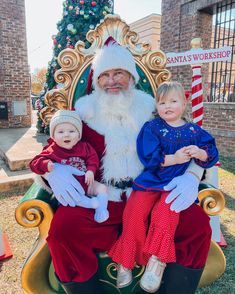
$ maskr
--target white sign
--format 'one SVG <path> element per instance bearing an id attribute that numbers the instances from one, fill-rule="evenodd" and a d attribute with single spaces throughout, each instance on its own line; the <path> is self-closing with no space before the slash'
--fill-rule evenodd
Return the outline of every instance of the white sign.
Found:
<path id="1" fill-rule="evenodd" d="M 15 101 L 13 101 L 13 115 L 16 116 L 27 115 L 27 104 L 26 100 L 17 101 L 19 100 Z"/>
<path id="2" fill-rule="evenodd" d="M 220 61 L 231 61 L 232 49 L 232 48 L 228 46 L 224 46 L 224 47 L 213 49 L 201 49 L 203 48 L 192 49 L 188 51 L 184 52 L 174 53 L 166 53 L 167 58 L 167 62 L 166 67 L 170 67 L 183 65 L 207 63 L 211 62 Z"/>

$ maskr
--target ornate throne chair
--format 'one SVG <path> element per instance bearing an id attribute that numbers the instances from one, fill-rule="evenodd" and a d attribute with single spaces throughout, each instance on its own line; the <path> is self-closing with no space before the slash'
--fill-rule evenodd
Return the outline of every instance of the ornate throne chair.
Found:
<path id="1" fill-rule="evenodd" d="M 130 30 L 129 26 L 116 15 L 107 15 L 103 21 L 95 29 L 88 32 L 86 38 L 91 44 L 89 48 L 85 48 L 85 44 L 79 40 L 74 49 L 66 49 L 61 52 L 58 58 L 61 69 L 55 73 L 55 81 L 63 86 L 58 89 L 53 89 L 46 94 L 45 100 L 47 105 L 41 112 L 42 119 L 48 124 L 51 117 L 58 109 L 72 109 L 77 99 L 86 94 L 86 89 L 87 79 L 91 64 L 92 59 L 96 49 L 102 46 L 107 38 L 111 36 L 121 44 L 128 46 L 134 57 L 136 62 L 138 72 L 140 76 L 139 88 L 154 96 L 156 92 L 158 85 L 162 82 L 170 79 L 171 75 L 169 71 L 165 69 L 166 57 L 162 51 L 158 50 L 152 51 L 150 45 L 146 43 L 140 43 L 137 34 Z M 54 271 L 46 241 L 47 235 L 54 212 L 58 205 L 57 200 L 47 191 L 41 188 L 38 184 L 34 183 L 30 188 L 20 203 L 16 210 L 16 219 L 19 224 L 27 228 L 33 228 L 37 227 L 39 231 L 38 237 L 29 255 L 24 264 L 21 275 L 22 287 L 26 293 L 33 294 L 40 294 L 65 293 L 55 278 Z M 116 289 L 116 264 L 104 253 L 98 255 L 99 261 L 99 277 L 102 284 L 104 293 L 135 293 L 138 288 L 138 281 L 145 268 L 136 266 L 134 273 L 134 279 L 131 285 L 122 289 Z M 225 258 L 221 249 L 214 241 L 212 241 L 207 263 L 200 281 L 199 287 L 205 286 L 216 280 L 225 270 Z M 212 215 L 220 214 L 224 207 L 224 198 L 222 193 L 218 190 L 203 184 L 202 183 L 199 193 L 199 205 L 201 205 L 207 214 Z"/>

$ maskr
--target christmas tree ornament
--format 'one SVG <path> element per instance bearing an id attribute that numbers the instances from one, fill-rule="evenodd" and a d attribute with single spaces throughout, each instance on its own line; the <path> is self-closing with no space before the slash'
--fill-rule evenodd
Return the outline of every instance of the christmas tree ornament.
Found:
<path id="1" fill-rule="evenodd" d="M 88 20 L 89 18 L 89 14 L 84 14 L 84 16 L 83 16 L 85 20 Z"/>
<path id="2" fill-rule="evenodd" d="M 73 10 L 73 6 L 72 5 L 68 7 L 69 10 Z"/>
<path id="3" fill-rule="evenodd" d="M 56 45 L 58 44 L 56 43 L 58 43 L 55 35 L 52 36 L 53 44 Z"/>
<path id="4" fill-rule="evenodd" d="M 95 13 L 91 10 L 89 10 L 89 14 L 93 15 L 94 17 Z"/>
<path id="5" fill-rule="evenodd" d="M 67 26 L 67 30 L 71 31 L 74 27 L 73 24 L 68 24 Z"/>
<path id="6" fill-rule="evenodd" d="M 77 31 L 74 27 L 71 31 L 72 34 L 76 34 L 77 32 Z"/>
<path id="7" fill-rule="evenodd" d="M 92 23 L 89 27 L 91 30 L 95 28 L 95 27 Z"/>
<path id="8" fill-rule="evenodd" d="M 91 4 L 93 7 L 97 5 L 96 1 L 92 1 Z"/>
<path id="9" fill-rule="evenodd" d="M 84 0 L 80 0 L 79 4 L 80 3 L 82 5 L 84 5 L 85 1 Z"/>
<path id="10" fill-rule="evenodd" d="M 80 15 L 84 15 L 85 11 L 84 13 L 84 10 L 80 10 Z"/>
<path id="11" fill-rule="evenodd" d="M 75 14 L 78 15 L 80 11 L 80 9 L 77 5 L 75 8 Z"/>
<path id="12" fill-rule="evenodd" d="M 111 13 L 112 10 L 107 6 L 104 7 L 105 11 L 108 11 L 106 12 Z"/>

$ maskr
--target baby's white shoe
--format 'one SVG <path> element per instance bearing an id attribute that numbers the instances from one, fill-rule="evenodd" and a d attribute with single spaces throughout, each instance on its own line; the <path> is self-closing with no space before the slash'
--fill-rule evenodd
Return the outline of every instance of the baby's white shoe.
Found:
<path id="1" fill-rule="evenodd" d="M 117 286 L 118 288 L 122 288 L 127 286 L 131 284 L 132 280 L 132 270 L 126 268 L 121 265 L 118 265 L 117 274 Z"/>
<path id="2" fill-rule="evenodd" d="M 158 260 L 156 256 L 151 256 L 148 262 L 144 273 L 140 281 L 140 287 L 147 292 L 152 293 L 156 292 L 160 287 L 162 278 L 166 265 L 166 263 L 164 263 Z"/>

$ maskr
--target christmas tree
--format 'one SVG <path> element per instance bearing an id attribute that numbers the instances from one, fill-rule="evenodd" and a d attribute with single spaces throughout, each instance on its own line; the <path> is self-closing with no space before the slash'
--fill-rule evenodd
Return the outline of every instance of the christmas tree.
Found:
<path id="1" fill-rule="evenodd" d="M 88 47 L 89 44 L 86 40 L 86 33 L 90 30 L 95 28 L 96 24 L 100 22 L 100 20 L 104 18 L 107 13 L 113 13 L 113 0 L 66 0 L 63 4 L 63 17 L 61 21 L 59 21 L 57 25 L 58 31 L 57 35 L 52 36 L 54 48 L 53 49 L 53 58 L 49 63 L 47 75 L 47 87 L 49 90 L 55 87 L 54 74 L 56 70 L 60 68 L 57 59 L 58 56 L 61 51 L 66 48 L 73 48 L 78 40 L 84 41 Z"/>
<path id="2" fill-rule="evenodd" d="M 73 48 L 78 40 L 84 41 L 87 47 L 90 44 L 86 40 L 86 35 L 89 30 L 94 29 L 97 24 L 104 18 L 106 14 L 113 13 L 113 0 L 67 0 L 63 2 L 63 17 L 57 24 L 58 31 L 57 35 L 52 36 L 53 44 L 53 55 L 52 59 L 49 63 L 48 68 L 46 75 L 46 79 L 45 92 L 49 90 L 54 88 L 56 85 L 54 78 L 54 74 L 60 67 L 57 61 L 58 56 L 61 51 L 66 48 Z M 38 119 L 37 126 L 38 132 L 43 133 L 48 133 L 49 129 L 48 128 L 41 119 L 39 115 L 40 110 L 45 107 L 44 96 L 43 94 L 37 104 L 38 115 Z"/>

